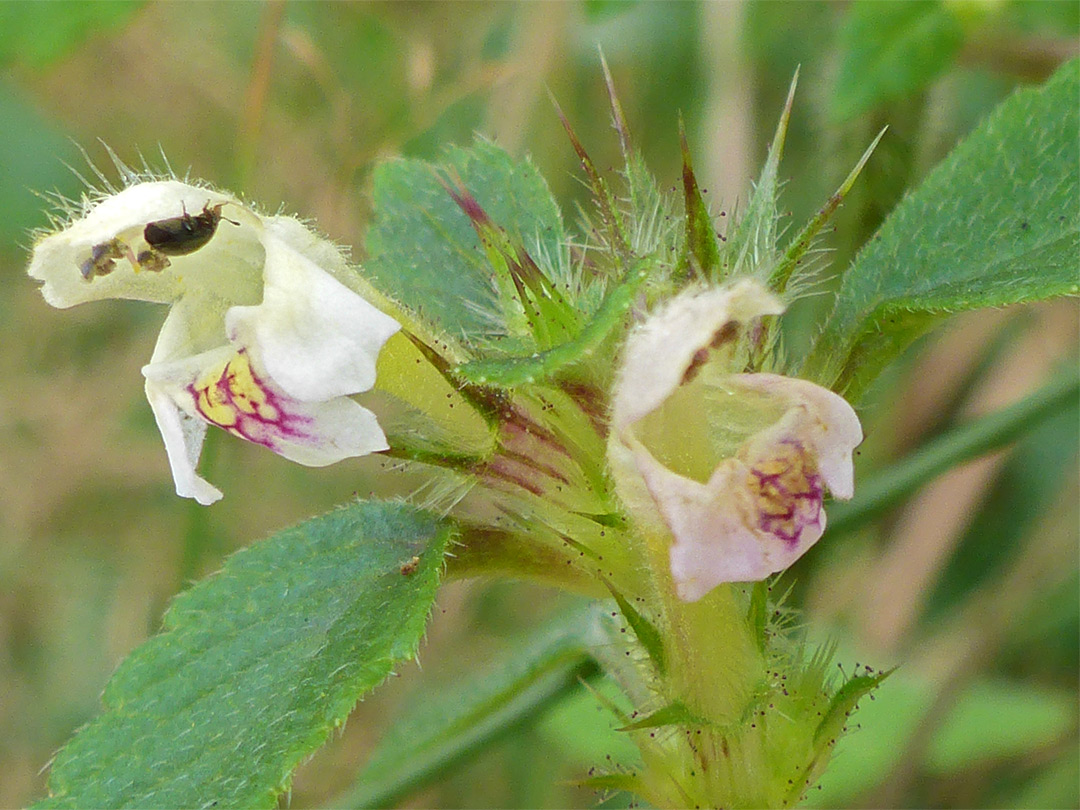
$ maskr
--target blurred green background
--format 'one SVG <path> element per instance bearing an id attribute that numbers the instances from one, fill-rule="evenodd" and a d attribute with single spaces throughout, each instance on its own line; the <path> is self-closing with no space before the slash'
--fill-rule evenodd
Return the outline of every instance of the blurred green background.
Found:
<path id="1" fill-rule="evenodd" d="M 802 70 L 782 174 L 789 179 L 783 198 L 796 228 L 828 197 L 882 125 L 891 127 L 826 240 L 840 269 L 891 208 L 992 107 L 1018 85 L 1040 82 L 1077 51 L 1080 6 L 1071 2 L 750 3 L 593 2 L 251 3 L 0 3 L 0 717 L 0 806 L 22 806 L 44 791 L 44 764 L 75 728 L 97 712 L 99 692 L 118 660 L 156 629 L 169 598 L 188 582 L 213 572 L 231 550 L 358 494 L 392 493 L 407 485 L 371 457 L 311 471 L 217 434 L 207 444 L 203 470 L 227 495 L 209 510 L 177 498 L 140 381 L 165 310 L 146 304 L 111 302 L 61 312 L 48 308 L 23 272 L 34 228 L 46 224 L 40 192 L 81 193 L 73 168 L 90 176 L 81 148 L 109 175 L 104 142 L 128 163 L 171 167 L 309 219 L 362 260 L 372 167 L 396 154 L 436 158 L 444 144 L 467 144 L 476 132 L 537 163 L 571 222 L 586 199 L 574 156 L 546 95 L 553 92 L 600 168 L 618 163 L 596 48 L 603 48 L 636 140 L 663 187 L 678 183 L 677 116 L 684 117 L 699 176 L 718 210 L 746 200 L 796 66 Z M 1077 717 L 1080 605 L 1078 570 L 1077 411 L 1040 422 L 1010 449 L 953 470 L 873 526 L 827 536 L 789 575 L 815 636 L 840 638 L 844 661 L 902 667 L 860 713 L 813 803 L 822 806 L 1055 807 L 1080 805 Z M 857 464 L 865 478 L 950 428 L 1021 398 L 1058 370 L 1076 366 L 1077 312 L 1073 301 L 958 317 L 923 341 L 887 374 L 861 407 L 868 436 Z M 297 773 L 291 806 L 319 806 L 344 789 L 399 707 L 495 655 L 559 601 L 535 584 L 454 583 L 445 589 L 420 660 L 361 704 L 346 730 Z M 626 748 L 595 701 L 582 691 L 409 801 L 417 807 L 590 806 L 597 798 L 567 782 Z M 812 327 L 827 298 L 800 301 L 789 324 L 793 341 Z"/>

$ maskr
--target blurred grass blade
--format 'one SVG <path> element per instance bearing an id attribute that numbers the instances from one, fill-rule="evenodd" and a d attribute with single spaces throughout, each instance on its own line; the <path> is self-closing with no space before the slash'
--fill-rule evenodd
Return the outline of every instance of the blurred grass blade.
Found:
<path id="1" fill-rule="evenodd" d="M 1019 402 L 949 432 L 857 487 L 855 499 L 848 503 L 835 503 L 829 509 L 829 530 L 834 533 L 853 530 L 877 518 L 883 512 L 937 476 L 958 465 L 999 448 L 1073 406 L 1080 395 L 1080 381 L 1073 372 L 1062 374 L 1038 391 Z"/>
<path id="2" fill-rule="evenodd" d="M 974 360 L 946 399 L 931 417 L 918 441 L 924 443 L 955 427 L 961 410 L 966 406 L 977 387 L 986 381 L 989 374 L 1002 360 L 1008 351 L 1017 345 L 1024 334 L 1031 330 L 1036 321 L 1030 311 L 1021 310 L 1017 312 L 989 338 L 978 350 Z"/>
<path id="3" fill-rule="evenodd" d="M 1076 722 L 1075 690 L 1000 679 L 976 681 L 961 695 L 939 726 L 926 753 L 926 770 L 931 775 L 961 774 L 972 768 L 1048 750 L 1055 744 L 1067 743 L 1070 736 L 1075 734 Z"/>
<path id="4" fill-rule="evenodd" d="M 1067 406 L 1040 420 L 1009 454 L 952 554 L 922 602 L 923 622 L 932 622 L 960 606 L 973 591 L 1001 576 L 1014 565 L 1033 529 L 1062 495 L 1062 488 L 1069 482 L 1074 482 L 1080 436 L 1080 401 L 1073 397 Z M 1068 559 L 1060 559 L 1060 566 L 1069 566 Z"/>
<path id="5" fill-rule="evenodd" d="M 414 655 L 437 589 L 451 527 L 412 507 L 398 503 L 358 502 L 280 533 L 231 556 L 222 571 L 178 597 L 165 618 L 165 630 L 134 651 L 117 670 L 104 691 L 105 713 L 80 730 L 56 757 L 49 779 L 50 796 L 37 807 L 275 807 L 279 795 L 289 789 L 292 772 L 344 721 L 360 696 L 386 678 L 395 664 Z"/>
<path id="6" fill-rule="evenodd" d="M 330 806 L 362 808 L 390 806 L 434 780 L 450 768 L 473 757 L 521 725 L 535 719 L 560 698 L 581 688 L 581 681 L 600 671 L 587 650 L 586 634 L 594 621 L 594 609 L 577 607 L 549 622 L 494 662 L 483 662 L 472 678 L 459 679 L 456 687 L 436 691 L 424 688 L 382 740 L 351 790 L 333 801 Z"/>

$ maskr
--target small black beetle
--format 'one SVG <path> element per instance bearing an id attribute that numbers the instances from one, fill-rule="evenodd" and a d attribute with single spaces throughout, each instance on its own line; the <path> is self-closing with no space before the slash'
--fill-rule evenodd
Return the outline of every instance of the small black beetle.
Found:
<path id="1" fill-rule="evenodd" d="M 196 251 L 208 243 L 215 233 L 222 216 L 221 208 L 228 203 L 220 203 L 212 206 L 207 201 L 201 213 L 193 216 L 187 213 L 185 207 L 181 216 L 150 222 L 144 227 L 144 239 L 156 252 L 170 256 L 186 255 Z M 225 219 L 238 227 L 240 223 Z"/>

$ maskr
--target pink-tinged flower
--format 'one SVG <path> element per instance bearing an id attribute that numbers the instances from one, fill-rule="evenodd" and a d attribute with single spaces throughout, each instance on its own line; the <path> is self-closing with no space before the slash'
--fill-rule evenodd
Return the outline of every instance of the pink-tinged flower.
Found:
<path id="1" fill-rule="evenodd" d="M 852 451 L 863 439 L 857 414 L 843 398 L 811 382 L 769 373 L 731 373 L 746 366 L 747 334 L 754 334 L 760 316 L 780 314 L 783 304 L 757 283 L 747 280 L 728 288 L 684 293 L 670 302 L 629 337 L 614 394 L 609 456 L 619 495 L 647 534 L 668 538 L 671 573 L 680 599 L 695 602 L 720 583 L 760 580 L 789 566 L 822 536 L 826 522 L 823 501 L 826 491 L 843 500 L 853 495 Z"/>
<path id="2" fill-rule="evenodd" d="M 227 194 L 172 180 L 141 182 L 84 207 L 81 216 L 61 230 L 36 241 L 29 269 L 49 303 L 60 308 L 104 298 L 127 298 L 171 304 L 149 364 L 143 368 L 146 393 L 166 447 L 178 494 L 208 505 L 221 498 L 221 492 L 199 476 L 196 467 L 207 427 L 212 424 L 306 466 L 319 466 L 388 448 L 385 436 L 372 413 L 348 397 L 374 386 L 377 355 L 400 326 L 349 287 L 358 283 L 339 250 L 290 217 L 260 215 Z"/>

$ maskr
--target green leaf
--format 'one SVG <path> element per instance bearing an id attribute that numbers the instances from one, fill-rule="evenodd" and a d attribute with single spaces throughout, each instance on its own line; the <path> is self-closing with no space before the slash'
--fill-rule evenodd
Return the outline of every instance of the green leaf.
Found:
<path id="1" fill-rule="evenodd" d="M 104 691 L 105 713 L 78 732 L 57 756 L 49 780 L 50 796 L 39 807 L 274 807 L 278 795 L 289 788 L 292 771 L 342 723 L 360 696 L 387 677 L 395 664 L 414 655 L 435 595 L 450 526 L 405 504 L 359 502 L 282 532 L 231 557 L 221 572 L 181 595 L 165 616 L 165 631 L 138 648 L 119 668 Z"/>
<path id="2" fill-rule="evenodd" d="M 1021 90 L 1008 99 L 939 165 L 919 188 L 902 201 L 862 251 L 844 277 L 832 313 L 804 365 L 801 375 L 857 398 L 880 370 L 943 313 L 1036 300 L 1078 291 L 1076 258 L 1080 249 L 1080 148 L 1076 134 L 1080 126 L 1080 62 L 1073 60 L 1040 88 Z"/>
<path id="3" fill-rule="evenodd" d="M 833 696 L 828 709 L 815 732 L 815 742 L 819 744 L 840 738 L 844 732 L 847 721 L 861 699 L 879 686 L 881 682 L 891 674 L 893 669 L 872 674 L 854 675 L 846 681 Z"/>
<path id="4" fill-rule="evenodd" d="M 777 233 L 779 182 L 779 164 L 783 153 L 798 80 L 798 70 L 792 78 L 787 97 L 760 175 L 749 198 L 746 210 L 735 227 L 729 234 L 723 255 L 722 272 L 713 277 L 714 282 L 730 276 L 751 275 L 766 281 L 772 274 L 777 246 Z"/>
<path id="5" fill-rule="evenodd" d="M 436 172 L 440 168 L 466 188 L 496 225 L 505 230 L 511 240 L 522 245 L 538 263 L 563 269 L 567 241 L 558 209 L 541 175 L 531 163 L 514 161 L 505 151 L 490 143 L 479 140 L 471 149 L 451 148 L 438 166 L 421 160 L 396 160 L 379 165 L 374 176 L 374 221 L 366 240 L 368 256 L 363 269 L 378 289 L 419 313 L 452 336 L 474 337 L 505 333 L 507 316 L 492 284 L 493 272 L 469 217 L 453 199 Z"/>
<path id="6" fill-rule="evenodd" d="M 840 121 L 850 119 L 885 102 L 900 99 L 927 86 L 948 68 L 962 44 L 963 32 L 957 18 L 940 0 L 910 0 L 900 3 L 884 3 L 862 0 L 851 5 L 841 35 L 840 48 L 843 54 L 832 108 L 833 116 Z"/>
<path id="7" fill-rule="evenodd" d="M 658 674 L 662 676 L 666 673 L 666 664 L 663 638 L 656 626 L 632 606 L 606 579 L 605 583 L 616 602 L 622 615 L 633 630 L 638 640 L 646 651 Z"/>
<path id="8" fill-rule="evenodd" d="M 934 686 L 918 673 L 900 669 L 874 696 L 874 700 L 861 701 L 854 719 L 857 728 L 840 738 L 820 782 L 820 788 L 809 792 L 805 804 L 813 807 L 832 808 L 854 806 L 856 797 L 868 792 L 885 780 L 908 748 L 920 725 L 925 719 L 934 701 Z"/>
<path id="9" fill-rule="evenodd" d="M 833 758 L 835 746 L 848 732 L 848 722 L 853 712 L 857 709 L 862 698 L 869 695 L 895 670 L 879 671 L 873 674 L 868 667 L 864 675 L 854 674 L 843 683 L 833 696 L 814 733 L 815 756 L 800 774 L 793 780 L 786 804 L 788 806 L 799 803 L 808 785 L 816 783 L 827 765 Z"/>
<path id="10" fill-rule="evenodd" d="M 586 632 L 593 622 L 592 608 L 575 608 L 548 623 L 494 662 L 484 661 L 473 677 L 462 678 L 456 687 L 418 696 L 381 741 L 351 791 L 334 802 L 334 806 L 363 807 L 384 807 L 415 791 L 465 759 L 472 757 L 523 723 L 532 720 L 565 695 L 580 689 L 580 681 L 597 673 L 597 666 L 586 650 Z"/>
<path id="11" fill-rule="evenodd" d="M 662 727 L 671 725 L 688 726 L 697 726 L 706 725 L 706 721 L 696 716 L 681 702 L 669 703 L 661 708 L 622 727 L 619 731 L 630 731 Z"/>
<path id="12" fill-rule="evenodd" d="M 800 276 L 810 276 L 810 284 L 815 274 L 812 263 L 809 268 L 800 266 L 821 230 L 843 202 L 885 133 L 884 128 L 874 139 L 841 184 L 803 229 L 789 244 L 770 275 L 768 287 L 778 292 L 783 292 L 792 278 L 799 280 Z"/>
<path id="13" fill-rule="evenodd" d="M 712 216 L 705 202 L 695 175 L 683 123 L 680 117 L 679 130 L 682 159 L 682 173 L 686 232 L 684 252 L 679 264 L 680 275 L 692 276 L 692 270 L 696 270 L 700 278 L 718 278 L 721 259 L 718 237 L 714 229 Z"/>

